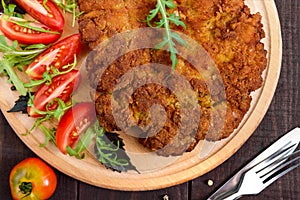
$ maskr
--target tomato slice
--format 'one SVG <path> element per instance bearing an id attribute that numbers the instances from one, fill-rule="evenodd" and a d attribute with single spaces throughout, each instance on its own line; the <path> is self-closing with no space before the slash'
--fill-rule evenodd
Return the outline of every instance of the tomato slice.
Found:
<path id="1" fill-rule="evenodd" d="M 67 146 L 74 148 L 79 140 L 81 134 L 85 131 L 86 131 L 89 126 L 96 120 L 95 107 L 94 103 L 90 102 L 83 102 L 77 104 L 67 111 L 61 119 L 57 127 L 56 134 L 56 142 L 59 149 L 62 153 L 66 154 L 67 152 Z"/>
<path id="2" fill-rule="evenodd" d="M 50 85 L 45 84 L 41 85 L 35 94 L 33 103 L 34 107 L 29 106 L 27 110 L 29 115 L 32 117 L 40 117 L 41 115 L 36 112 L 36 109 L 42 111 L 46 111 L 48 105 L 48 110 L 53 110 L 57 108 L 58 104 L 57 102 L 53 101 L 54 99 L 59 98 L 63 101 L 65 102 L 69 101 L 74 90 L 78 88 L 80 80 L 81 80 L 81 76 L 79 71 L 74 69 L 71 72 L 54 77 Z M 47 104 L 51 102 L 53 103 L 50 105 Z"/>
<path id="3" fill-rule="evenodd" d="M 49 48 L 38 56 L 31 64 L 27 67 L 26 72 L 32 80 L 33 79 L 37 80 L 43 78 L 43 74 L 45 71 L 49 71 L 51 66 L 52 66 L 56 68 L 60 71 L 66 70 L 68 69 L 62 69 L 62 67 L 73 62 L 74 62 L 74 55 L 78 56 L 80 52 L 81 47 L 80 38 L 80 34 L 74 34 L 60 41 L 56 44 Z"/>
<path id="4" fill-rule="evenodd" d="M 56 189 L 57 185 L 57 178 L 55 173 L 51 167 L 44 162 L 38 158 L 31 157 L 22 161 L 13 167 L 10 173 L 9 180 L 12 198 L 15 199 L 29 200 L 30 199 L 49 199 L 54 193 Z"/>
<path id="5" fill-rule="evenodd" d="M 64 18 L 60 10 L 55 3 L 52 2 L 52 0 L 47 0 L 45 5 L 44 6 L 43 0 L 15 0 L 15 2 L 34 18 L 40 22 L 51 28 L 51 29 L 61 31 L 64 27 Z"/>
<path id="6" fill-rule="evenodd" d="M 4 35 L 8 38 L 12 40 L 16 40 L 20 43 L 25 44 L 36 44 L 40 43 L 44 44 L 48 44 L 52 43 L 56 41 L 60 38 L 61 34 L 61 32 L 54 33 L 48 32 L 41 32 L 37 31 L 27 28 L 22 27 L 6 19 L 7 16 L 2 15 L 0 19 L 0 29 Z M 29 25 L 40 28 L 42 28 L 46 30 L 51 30 L 46 26 L 37 22 L 34 22 Z M 10 20 L 21 21 L 22 19 L 11 17 Z"/>

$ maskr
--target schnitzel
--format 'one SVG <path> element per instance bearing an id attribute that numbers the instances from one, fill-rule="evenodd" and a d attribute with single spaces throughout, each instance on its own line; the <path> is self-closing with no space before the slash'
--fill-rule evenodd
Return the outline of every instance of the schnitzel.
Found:
<path id="1" fill-rule="evenodd" d="M 143 130 L 139 140 L 141 144 L 161 155 L 179 155 L 186 151 L 191 151 L 199 141 L 204 139 L 217 140 L 228 137 L 238 126 L 249 109 L 252 98 L 250 94 L 262 86 L 263 82 L 262 74 L 267 65 L 266 51 L 261 39 L 265 37 L 260 13 L 251 14 L 249 8 L 245 5 L 243 0 L 174 0 L 173 2 L 177 5 L 175 9 L 169 11 L 179 16 L 185 24 L 187 29 L 173 25 L 172 30 L 182 32 L 196 41 L 205 49 L 216 65 L 221 75 L 225 90 L 226 98 L 222 103 L 226 104 L 225 124 L 222 128 L 221 133 L 213 136 L 208 136 L 207 132 L 212 123 L 211 110 L 219 105 L 212 101 L 207 87 L 199 72 L 179 56 L 176 71 L 187 79 L 196 93 L 201 114 L 196 134 L 186 133 L 182 135 L 177 135 L 180 124 L 181 115 L 179 102 L 174 93 L 166 88 L 157 84 L 147 84 L 140 87 L 131 95 L 129 105 L 131 113 L 128 117 L 135 121 L 138 126 L 145 127 L 152 120 L 148 109 L 154 104 L 162 105 L 165 109 L 167 118 L 162 129 L 156 135 L 149 135 L 147 130 Z M 80 10 L 85 12 L 79 19 L 79 30 L 82 35 L 82 39 L 92 50 L 102 42 L 118 33 L 139 28 L 147 27 L 146 17 L 156 4 L 155 0 L 113 0 L 109 1 L 101 0 L 78 0 Z M 103 77 L 98 76 L 103 67 L 96 59 L 87 60 L 87 68 L 89 72 L 89 79 L 97 81 L 91 85 L 96 88 L 97 94 L 95 98 L 97 114 L 100 124 L 108 131 L 121 131 L 113 116 L 111 105 L 112 94 L 114 87 L 125 73 L 134 68 L 147 63 L 158 63 L 172 67 L 168 52 L 162 50 L 143 49 L 130 52 L 117 59 L 106 69 Z"/>

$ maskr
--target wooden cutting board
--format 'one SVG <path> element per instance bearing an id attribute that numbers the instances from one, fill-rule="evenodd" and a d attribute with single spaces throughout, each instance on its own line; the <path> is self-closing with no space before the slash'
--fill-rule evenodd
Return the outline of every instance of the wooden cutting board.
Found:
<path id="1" fill-rule="evenodd" d="M 261 1 L 249 0 L 245 3 L 250 7 L 252 12 L 260 12 L 263 18 L 264 29 L 266 33 L 266 37 L 263 41 L 268 52 L 268 66 L 264 73 L 265 82 L 262 88 L 253 93 L 253 101 L 250 109 L 240 126 L 230 138 L 215 143 L 201 142 L 193 152 L 185 154 L 170 165 L 158 170 L 149 170 L 139 174 L 135 172 L 122 173 L 114 172 L 106 169 L 93 158 L 92 154 L 88 153 L 85 159 L 81 160 L 61 154 L 55 146 L 50 144 L 43 148 L 38 147 L 44 140 L 43 134 L 37 131 L 27 136 L 21 135 L 32 126 L 33 120 L 24 115 L 5 112 L 11 108 L 18 96 L 18 94 L 10 90 L 10 86 L 6 82 L 6 78 L 0 77 L 0 107 L 6 118 L 16 133 L 27 146 L 40 157 L 57 169 L 66 174 L 74 178 L 93 185 L 111 189 L 136 191 L 157 189 L 171 186 L 182 183 L 202 175 L 215 168 L 227 159 L 237 151 L 251 135 L 259 124 L 267 110 L 274 94 L 280 73 L 282 50 L 281 35 L 279 19 L 274 1 Z M 76 28 L 67 28 L 65 31 L 66 34 L 76 31 Z M 208 149 L 203 154 L 202 148 Z M 68 17 L 66 23 L 71 23 Z M 153 159 L 157 159 L 154 155 Z"/>

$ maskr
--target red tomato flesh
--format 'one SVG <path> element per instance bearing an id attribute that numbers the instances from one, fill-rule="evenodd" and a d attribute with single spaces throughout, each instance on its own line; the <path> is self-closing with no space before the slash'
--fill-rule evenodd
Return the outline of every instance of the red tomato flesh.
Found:
<path id="1" fill-rule="evenodd" d="M 80 34 L 74 34 L 70 36 L 65 38 L 42 53 L 27 67 L 26 72 L 31 79 L 33 79 L 38 80 L 43 78 L 43 73 L 47 71 L 50 71 L 50 67 L 52 66 L 56 68 L 60 71 L 63 71 L 68 69 L 62 69 L 62 67 L 68 64 L 70 64 L 74 62 L 74 55 L 78 56 L 80 52 L 81 47 L 80 38 Z"/>
<path id="2" fill-rule="evenodd" d="M 60 32 L 58 33 L 41 32 L 30 29 L 23 27 L 20 26 L 14 23 L 9 21 L 2 16 L 0 19 L 0 29 L 3 34 L 8 38 L 12 40 L 17 40 L 19 43 L 24 44 L 37 44 L 39 43 L 44 44 L 48 44 L 52 43 L 56 41 L 60 38 L 61 34 Z M 49 28 L 44 25 L 37 23 L 32 23 L 31 26 L 42 28 L 46 30 L 50 30 Z M 10 18 L 14 21 L 16 19 Z"/>
<path id="3" fill-rule="evenodd" d="M 44 7 L 43 0 L 15 0 L 15 2 L 34 18 L 40 22 L 51 28 L 51 29 L 60 31 L 63 30 L 64 26 L 64 18 L 61 12 L 55 3 L 52 2 L 52 0 L 47 0 L 46 4 L 46 8 L 45 5 Z"/>
<path id="4" fill-rule="evenodd" d="M 61 119 L 58 125 L 56 132 L 56 142 L 59 149 L 62 153 L 66 154 L 67 152 L 67 146 L 74 148 L 78 142 L 82 133 L 86 131 L 89 126 L 96 120 L 95 107 L 94 103 L 88 102 L 83 102 L 77 104 L 67 111 Z"/>
<path id="5" fill-rule="evenodd" d="M 57 180 L 55 172 L 44 162 L 38 158 L 27 158 L 14 166 L 10 173 L 9 180 L 12 198 L 15 199 L 29 200 L 36 199 L 47 199 L 51 197 L 55 191 L 57 184 Z M 28 186 L 31 186 L 31 189 L 28 188 Z"/>
<path id="6" fill-rule="evenodd" d="M 80 80 L 81 80 L 81 76 L 79 71 L 74 69 L 66 74 L 64 74 L 54 77 L 50 85 L 44 84 L 38 88 L 37 92 L 35 94 L 33 103 L 35 107 L 28 107 L 28 114 L 32 117 L 40 117 L 41 115 L 37 113 L 36 109 L 42 111 L 46 111 L 47 107 L 48 109 L 49 110 L 53 110 L 57 108 L 58 104 L 55 100 L 49 107 L 48 103 L 52 102 L 54 99 L 58 98 L 65 102 L 69 101 L 74 90 L 78 88 Z"/>

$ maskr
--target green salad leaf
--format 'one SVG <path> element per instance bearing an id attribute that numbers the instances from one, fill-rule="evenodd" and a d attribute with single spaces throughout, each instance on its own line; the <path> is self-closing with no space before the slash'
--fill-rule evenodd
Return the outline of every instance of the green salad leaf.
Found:
<path id="1" fill-rule="evenodd" d="M 176 43 L 174 42 L 177 42 L 185 46 L 187 46 L 187 44 L 185 40 L 183 40 L 179 34 L 175 32 L 171 31 L 170 26 L 171 23 L 175 24 L 176 26 L 180 26 L 184 28 L 186 28 L 186 26 L 183 21 L 181 21 L 180 17 L 172 13 L 168 13 L 168 9 L 173 9 L 177 6 L 176 5 L 173 1 L 174 0 L 157 0 L 157 2 L 156 7 L 152 10 L 150 12 L 147 16 L 146 19 L 148 26 L 153 27 L 160 28 L 164 27 L 166 33 L 163 39 L 163 41 L 156 46 L 156 49 L 161 49 L 167 45 L 167 49 L 170 53 L 170 58 L 172 62 L 172 69 L 176 69 L 175 68 L 178 62 L 177 57 L 178 52 L 176 48 Z M 161 16 L 160 20 L 153 23 L 152 22 L 157 16 Z"/>
<path id="2" fill-rule="evenodd" d="M 114 171 L 121 172 L 125 172 L 129 170 L 134 170 L 138 172 L 138 171 L 135 166 L 131 163 L 130 159 L 126 152 L 124 148 L 125 145 L 122 140 L 117 133 L 107 132 L 102 127 L 98 126 L 94 127 L 94 128 L 96 132 L 96 140 L 94 148 L 95 153 L 97 158 L 99 162 L 103 164 L 106 168 L 111 169 Z"/>
<path id="3" fill-rule="evenodd" d="M 58 0 L 53 0 L 54 3 L 65 11 L 69 13 L 72 13 L 73 17 L 72 23 L 72 27 L 76 26 L 75 25 L 76 20 L 79 16 L 83 14 L 83 12 L 77 12 L 78 4 L 77 5 L 77 0 L 62 0 L 64 1 Z"/>
<path id="4" fill-rule="evenodd" d="M 8 76 L 8 81 L 14 85 L 19 93 L 23 96 L 26 96 L 27 92 L 26 88 L 25 88 L 23 83 L 18 76 L 15 70 L 16 66 L 19 70 L 22 70 L 22 67 L 27 65 L 31 63 L 35 58 L 36 56 L 47 48 L 47 46 L 43 45 L 38 45 L 20 46 L 17 41 L 13 41 L 11 45 L 8 44 L 5 36 L 4 35 L 0 35 L 0 51 L 2 54 L 2 58 L 0 61 L 0 74 L 2 73 Z"/>

